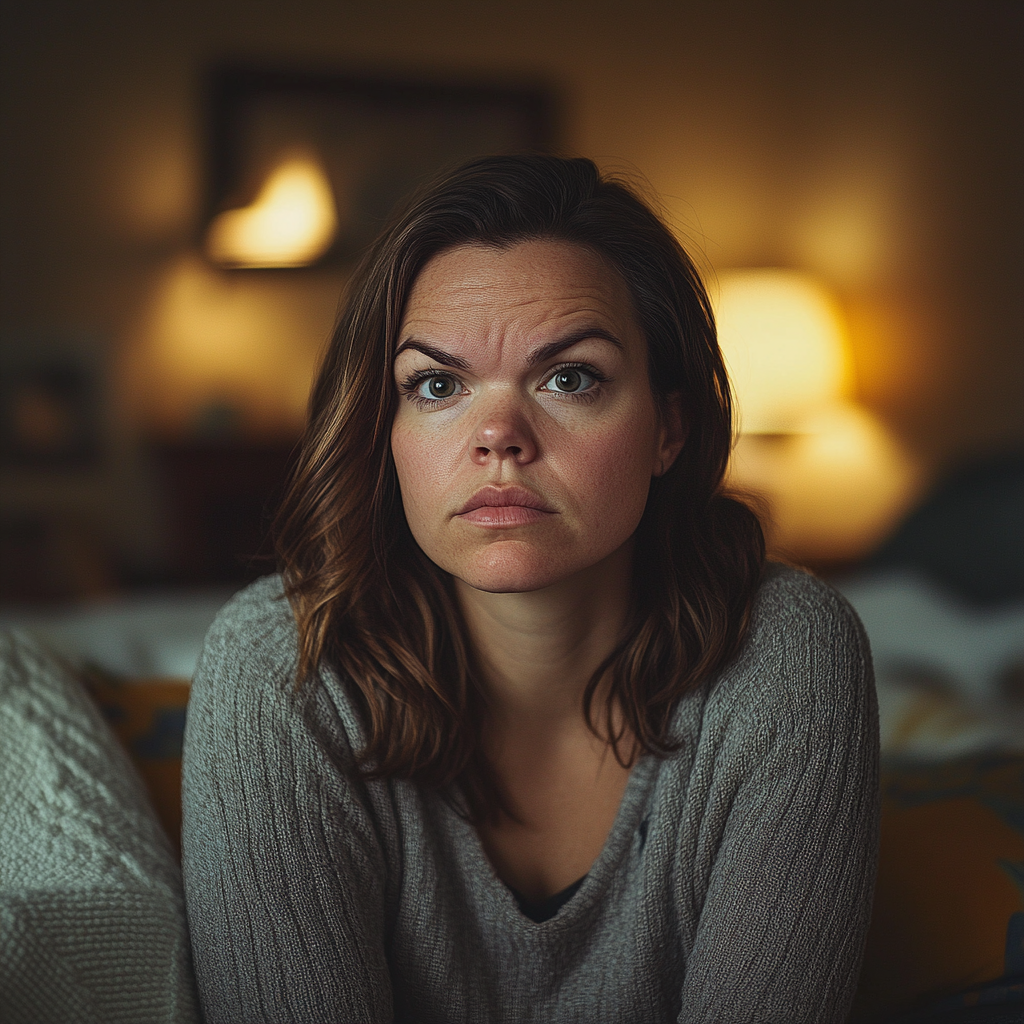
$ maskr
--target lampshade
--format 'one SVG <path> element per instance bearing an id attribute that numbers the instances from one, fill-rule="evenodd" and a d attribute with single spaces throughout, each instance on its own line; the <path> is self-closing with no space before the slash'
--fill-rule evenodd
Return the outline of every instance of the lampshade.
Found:
<path id="1" fill-rule="evenodd" d="M 807 275 L 788 270 L 762 269 L 724 272 L 719 276 L 720 292 L 716 308 L 719 337 L 737 403 L 741 433 L 798 433 L 804 420 L 818 407 L 842 397 L 847 388 L 848 363 L 838 309 L 824 287 Z"/>
<path id="2" fill-rule="evenodd" d="M 821 408 L 801 423 L 801 430 L 780 438 L 747 433 L 739 438 L 731 456 L 729 484 L 742 492 L 759 494 L 767 503 L 770 512 L 765 522 L 771 555 L 804 563 L 819 564 L 852 561 L 864 556 L 881 541 L 910 506 L 922 483 L 920 469 L 881 421 L 868 410 L 853 403 L 840 401 Z"/>
<path id="3" fill-rule="evenodd" d="M 310 154 L 297 154 L 282 160 L 269 176 L 252 205 L 223 212 L 212 221 L 207 238 L 207 253 L 214 262 L 233 267 L 296 267 L 310 265 L 327 251 L 334 239 L 337 228 L 337 212 L 330 184 L 319 161 Z"/>

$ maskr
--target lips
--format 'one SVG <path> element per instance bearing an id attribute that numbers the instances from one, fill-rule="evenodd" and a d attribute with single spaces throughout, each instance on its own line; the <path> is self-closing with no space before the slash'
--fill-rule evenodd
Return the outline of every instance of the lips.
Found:
<path id="1" fill-rule="evenodd" d="M 483 507 L 501 508 L 515 506 L 534 509 L 545 512 L 553 512 L 541 498 L 525 488 L 515 486 L 501 487 L 490 485 L 481 489 L 472 496 L 456 514 L 463 515 Z"/>
<path id="2" fill-rule="evenodd" d="M 538 521 L 555 512 L 540 497 L 527 489 L 518 486 L 500 487 L 491 485 L 478 490 L 455 514 L 459 518 L 483 526 L 516 526 Z"/>

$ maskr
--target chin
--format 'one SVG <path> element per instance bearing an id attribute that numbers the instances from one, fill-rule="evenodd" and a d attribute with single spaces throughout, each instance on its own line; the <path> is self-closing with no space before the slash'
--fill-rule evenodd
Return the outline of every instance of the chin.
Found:
<path id="1" fill-rule="evenodd" d="M 541 552 L 521 542 L 511 541 L 492 544 L 459 565 L 442 567 L 474 589 L 492 593 L 523 593 L 541 590 L 563 581 L 583 567 L 571 565 L 551 557 L 550 553 Z"/>

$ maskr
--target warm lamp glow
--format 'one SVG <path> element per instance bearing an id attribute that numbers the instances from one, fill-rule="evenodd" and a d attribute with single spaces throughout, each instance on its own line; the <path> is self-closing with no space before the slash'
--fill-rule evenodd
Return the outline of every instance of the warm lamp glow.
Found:
<path id="1" fill-rule="evenodd" d="M 233 276 L 218 271 L 197 254 L 186 252 L 167 264 L 135 326 L 136 344 L 126 348 L 122 370 L 125 391 L 130 397 L 133 415 L 153 433 L 179 435 L 191 432 L 206 408 L 228 405 L 237 411 L 244 430 L 252 435 L 294 434 L 303 423 L 311 378 L 323 338 L 328 335 L 335 318 L 338 284 L 335 274 L 269 275 L 256 280 L 254 275 Z"/>
<path id="2" fill-rule="evenodd" d="M 740 428 L 743 433 L 789 433 L 801 430 L 804 419 L 816 408 L 840 398 L 847 388 L 847 359 L 838 312 L 827 292 L 809 276 L 785 270 L 747 270 L 721 273 L 716 315 L 720 340 L 739 409 Z"/>
<path id="3" fill-rule="evenodd" d="M 866 409 L 843 401 L 819 410 L 802 424 L 802 431 L 779 439 L 748 435 L 739 438 L 730 463 L 730 484 L 742 490 L 758 493 L 768 501 L 770 512 L 768 535 L 771 554 L 801 561 L 824 562 L 849 561 L 863 556 L 881 541 L 912 502 L 922 481 L 919 471 L 884 425 Z"/>
<path id="4" fill-rule="evenodd" d="M 870 411 L 849 401 L 849 364 L 843 328 L 836 305 L 822 285 L 806 275 L 784 270 L 752 270 L 722 273 L 716 314 L 720 339 L 738 407 L 740 433 L 730 461 L 729 482 L 734 488 L 759 495 L 767 502 L 769 550 L 773 556 L 815 563 L 840 563 L 862 557 L 881 540 L 907 508 L 919 486 L 920 473 L 894 437 Z"/>
<path id="5" fill-rule="evenodd" d="M 210 227 L 207 242 L 208 255 L 218 264 L 236 267 L 297 267 L 311 264 L 326 252 L 334 238 L 337 227 L 337 213 L 330 185 L 320 164 L 310 156 L 294 156 L 281 163 L 269 177 L 253 204 L 245 208 L 225 211 L 216 217 Z"/>

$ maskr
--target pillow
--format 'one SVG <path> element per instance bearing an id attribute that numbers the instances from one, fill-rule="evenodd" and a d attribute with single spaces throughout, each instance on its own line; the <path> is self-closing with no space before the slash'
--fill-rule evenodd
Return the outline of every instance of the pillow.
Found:
<path id="1" fill-rule="evenodd" d="M 881 852 L 873 915 L 853 1020 L 859 1022 L 889 1021 L 895 1013 L 901 1022 L 1024 1020 L 1024 755 L 977 755 L 933 764 L 888 762 L 883 766 Z"/>
<path id="2" fill-rule="evenodd" d="M 178 868 L 171 846 L 147 801 L 144 789 L 128 757 L 71 671 L 24 634 L 0 632 L 0 985 L 7 1024 L 56 1020 L 70 1024 L 146 1024 L 199 1021 Z"/>
<path id="3" fill-rule="evenodd" d="M 190 689 L 190 681 L 183 679 L 125 679 L 88 664 L 79 675 L 117 737 L 128 752 L 146 787 L 157 817 L 170 839 L 176 855 L 180 855 L 181 809 L 181 762 L 185 721 Z"/>

